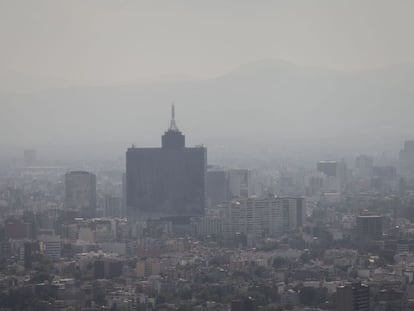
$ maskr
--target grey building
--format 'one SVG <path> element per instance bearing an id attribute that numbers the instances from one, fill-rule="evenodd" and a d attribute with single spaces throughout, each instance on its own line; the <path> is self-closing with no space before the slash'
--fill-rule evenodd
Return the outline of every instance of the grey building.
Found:
<path id="1" fill-rule="evenodd" d="M 94 174 L 84 171 L 73 171 L 65 174 L 65 208 L 74 210 L 78 211 L 80 216 L 87 218 L 94 217 L 96 210 L 96 177 Z"/>
<path id="2" fill-rule="evenodd" d="M 127 217 L 132 218 L 148 218 L 203 215 L 205 206 L 205 183 L 207 156 L 206 147 L 185 148 L 185 137 L 179 130 L 175 123 L 174 106 L 172 106 L 172 117 L 170 127 L 163 135 L 161 148 L 138 148 L 132 147 L 127 150 L 126 161 Z"/>
<path id="3" fill-rule="evenodd" d="M 328 177 L 338 177 L 338 162 L 336 161 L 319 161 L 317 164 L 317 171 L 323 173 Z"/>
<path id="4" fill-rule="evenodd" d="M 208 207 L 213 207 L 220 203 L 228 201 L 230 197 L 229 186 L 229 182 L 228 171 L 222 169 L 220 170 L 217 169 L 207 170 L 206 179 L 206 191 L 207 203 Z"/>
<path id="5" fill-rule="evenodd" d="M 251 171 L 246 169 L 232 169 L 228 171 L 229 187 L 230 197 L 249 197 L 252 193 L 252 180 Z"/>
<path id="6" fill-rule="evenodd" d="M 358 237 L 361 239 L 368 239 L 377 240 L 382 238 L 383 232 L 383 218 L 382 216 L 374 215 L 362 215 L 357 217 L 357 229 Z"/>
<path id="7" fill-rule="evenodd" d="M 351 284 L 345 284 L 347 285 L 337 287 L 337 311 L 370 311 L 369 304 L 370 299 L 369 292 L 369 288 L 367 285 L 359 283 L 355 283 Z"/>
<path id="8" fill-rule="evenodd" d="M 365 155 L 360 155 L 356 158 L 355 163 L 355 168 L 357 177 L 362 178 L 371 178 L 373 173 L 373 158 L 369 156 Z"/>

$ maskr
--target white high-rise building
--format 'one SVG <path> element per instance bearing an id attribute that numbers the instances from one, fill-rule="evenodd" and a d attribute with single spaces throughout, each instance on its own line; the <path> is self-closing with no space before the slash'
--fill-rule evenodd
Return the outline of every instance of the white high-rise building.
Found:
<path id="1" fill-rule="evenodd" d="M 237 233 L 243 233 L 247 235 L 256 237 L 265 236 L 276 236 L 285 232 L 296 229 L 302 226 L 304 214 L 304 199 L 292 197 L 271 197 L 269 198 L 255 198 L 235 200 L 224 205 L 221 212 L 221 216 L 223 235 L 228 238 L 232 237 Z"/>

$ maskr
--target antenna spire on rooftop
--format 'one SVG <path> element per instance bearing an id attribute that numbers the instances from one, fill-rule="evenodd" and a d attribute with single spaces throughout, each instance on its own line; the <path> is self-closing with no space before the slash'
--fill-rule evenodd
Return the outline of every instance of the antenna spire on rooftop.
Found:
<path id="1" fill-rule="evenodd" d="M 175 119 L 175 106 L 173 101 L 171 108 L 171 120 L 170 124 L 169 131 L 173 131 L 178 132 L 179 130 L 176 124 Z"/>

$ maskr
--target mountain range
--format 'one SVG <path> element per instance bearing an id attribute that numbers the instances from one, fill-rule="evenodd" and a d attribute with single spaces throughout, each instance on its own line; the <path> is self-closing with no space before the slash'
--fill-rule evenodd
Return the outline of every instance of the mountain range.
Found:
<path id="1" fill-rule="evenodd" d="M 340 144 L 342 140 L 384 140 L 410 138 L 414 130 L 414 65 L 397 65 L 359 72 L 343 72 L 321 68 L 300 66 L 282 61 L 264 60 L 241 66 L 226 74 L 211 79 L 191 79 L 167 82 L 129 85 L 70 87 L 23 93 L 0 93 L 0 103 L 2 110 L 0 117 L 0 144 L 13 144 L 30 145 L 41 144 L 105 142 L 132 142 L 155 145 L 159 144 L 159 137 L 168 126 L 171 101 L 175 101 L 178 127 L 186 134 L 190 144 L 214 141 L 236 140 L 240 142 L 258 141 L 270 144 L 279 141 L 329 139 Z"/>

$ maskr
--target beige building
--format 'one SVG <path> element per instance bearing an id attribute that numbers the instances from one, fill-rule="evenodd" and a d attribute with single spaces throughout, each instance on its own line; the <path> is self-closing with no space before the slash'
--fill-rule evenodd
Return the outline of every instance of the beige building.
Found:
<path id="1" fill-rule="evenodd" d="M 147 277 L 153 275 L 159 275 L 161 272 L 161 266 L 159 258 L 148 258 L 139 260 L 138 261 L 136 265 L 136 269 L 137 277 Z"/>

